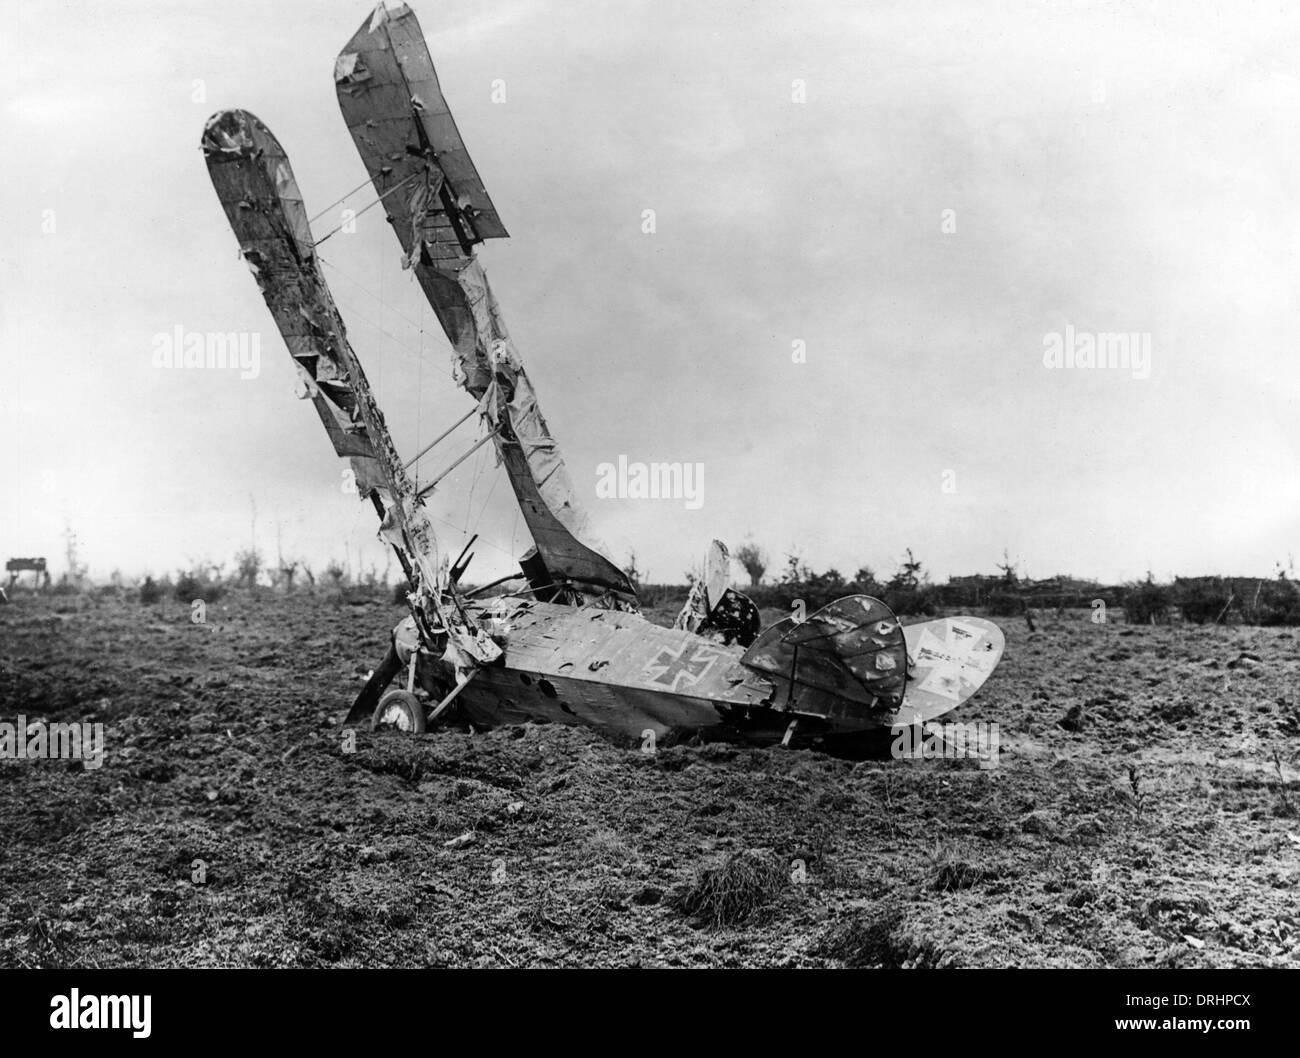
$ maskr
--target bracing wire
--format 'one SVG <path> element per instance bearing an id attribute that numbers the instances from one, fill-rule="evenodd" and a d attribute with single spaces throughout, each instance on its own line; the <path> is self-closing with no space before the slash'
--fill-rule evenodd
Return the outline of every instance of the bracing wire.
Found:
<path id="1" fill-rule="evenodd" d="M 469 531 L 477 532 L 479 526 L 495 491 L 501 479 L 502 474 L 498 474 L 493 477 L 493 482 L 490 488 L 477 517 L 475 518 Z"/>
<path id="2" fill-rule="evenodd" d="M 382 290 L 382 269 L 380 269 L 380 293 L 374 291 L 329 260 L 318 254 L 319 260 L 377 302 L 381 310 L 381 317 L 386 310 L 416 329 L 419 336 L 419 347 L 414 348 L 388 331 L 382 324 L 359 312 L 352 313 L 390 341 L 393 346 L 414 357 L 419 371 L 417 383 L 421 392 L 425 354 L 423 343 L 425 331 L 423 305 L 420 310 L 421 321 L 414 321 L 387 303 Z M 495 476 L 492 485 L 471 525 L 474 492 L 484 471 L 483 464 L 484 456 L 480 453 L 466 505 L 466 524 L 463 529 L 444 517 L 427 512 L 435 520 L 453 530 L 467 535 L 476 529 L 484 516 L 500 480 L 500 475 Z M 514 562 L 520 513 L 516 509 L 511 538 L 513 551 L 485 539 L 480 542 Z M 358 212 L 356 216 L 371 208 L 412 178 L 408 177 Z M 314 221 L 363 187 L 363 183 L 313 217 Z M 417 437 L 422 425 L 422 401 L 417 401 Z M 315 242 L 317 247 L 344 226 L 340 225 Z M 417 469 L 415 480 L 417 489 L 419 480 Z"/>
<path id="3" fill-rule="evenodd" d="M 312 247 L 318 247 L 325 241 L 342 229 L 348 224 L 380 203 L 386 198 L 416 177 L 422 174 L 417 170 L 379 196 L 372 202 L 355 213 L 349 218 L 345 220 L 319 239 L 315 240 Z"/>
<path id="4" fill-rule="evenodd" d="M 513 553 L 485 538 L 481 538 L 480 542 L 504 555 L 513 561 L 514 557 Z M 463 531 L 453 523 L 442 517 L 429 512 L 432 518 L 459 533 Z"/>
<path id="5" fill-rule="evenodd" d="M 371 179 L 368 178 L 338 199 L 326 206 L 317 214 L 309 219 L 309 224 L 313 223 L 318 220 L 335 207 L 345 201 L 354 194 L 371 183 Z"/>
<path id="6" fill-rule="evenodd" d="M 399 349 L 418 360 L 422 358 L 423 353 L 394 336 L 373 319 L 362 312 L 350 308 L 347 315 L 357 318 L 387 338 Z"/>
<path id="7" fill-rule="evenodd" d="M 373 298 L 377 301 L 382 301 L 381 297 L 358 280 L 325 258 L 319 257 L 321 261 L 333 270 Z M 424 329 L 422 324 L 418 324 L 399 311 L 389 306 L 389 310 L 400 319 L 414 327 L 422 334 Z"/>
<path id="8" fill-rule="evenodd" d="M 484 452 L 481 448 L 475 459 L 474 469 L 470 484 L 470 488 L 466 499 L 465 516 L 465 533 L 469 532 L 469 523 L 472 512 L 474 493 L 481 476 Z"/>

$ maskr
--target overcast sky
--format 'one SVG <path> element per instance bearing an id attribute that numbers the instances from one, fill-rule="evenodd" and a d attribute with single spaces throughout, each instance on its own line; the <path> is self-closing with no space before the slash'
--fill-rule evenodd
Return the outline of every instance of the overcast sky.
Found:
<path id="1" fill-rule="evenodd" d="M 1300 546 L 1300 371 L 1294 310 L 1300 257 L 1300 11 L 1279 3 L 927 3 L 419 0 L 414 3 L 459 127 L 511 236 L 479 251 L 598 537 L 621 565 L 632 551 L 650 580 L 679 581 L 714 536 L 734 545 L 750 534 L 779 565 L 792 547 L 814 568 L 892 570 L 909 546 L 935 576 L 993 570 L 1004 549 L 1035 578 L 1062 571 L 1107 580 L 1214 572 L 1269 575 Z M 93 575 L 161 573 L 199 561 L 224 562 L 249 542 L 324 566 L 330 558 L 385 567 L 372 510 L 341 489 L 341 468 L 309 403 L 294 400 L 294 370 L 213 192 L 198 144 L 206 117 L 227 106 L 256 113 L 285 146 L 312 215 L 366 179 L 335 100 L 332 61 L 370 10 L 350 0 L 17 2 L 1 41 L 0 276 L 1 551 L 62 559 L 64 527 L 75 528 Z M 451 381 L 447 344 L 377 207 L 321 247 L 335 296 L 403 453 L 410 455 L 470 407 Z M 483 539 L 470 580 L 507 572 L 529 543 L 487 447 L 441 485 L 433 504 L 450 548 L 475 524 Z M 703 463 L 703 502 L 597 498 L 597 466 L 618 460 Z M 154 368 L 155 334 L 258 331 L 260 373 Z M 1122 333 L 1150 342 L 1149 371 L 1046 367 L 1052 336 Z M 424 463 L 434 472 L 476 439 L 469 423 Z M 339 206 L 316 223 L 318 237 L 339 223 Z"/>

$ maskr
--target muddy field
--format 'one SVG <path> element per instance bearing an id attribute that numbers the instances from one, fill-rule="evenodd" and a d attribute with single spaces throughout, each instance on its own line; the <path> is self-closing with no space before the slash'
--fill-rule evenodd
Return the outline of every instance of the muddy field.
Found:
<path id="1" fill-rule="evenodd" d="M 358 732 L 352 753 L 338 724 L 403 611 L 382 601 L 228 594 L 196 625 L 180 602 L 148 606 L 117 596 L 20 597 L 0 610 L 0 719 L 103 722 L 107 755 L 98 770 L 63 761 L 0 760 L 0 966 L 1248 966 L 1300 964 L 1300 753 L 1300 640 L 1291 630 L 1095 625 L 1084 612 L 1042 616 L 1032 634 L 1021 619 L 1006 619 L 1007 656 L 984 691 L 952 718 L 999 723 L 1000 766 L 982 770 L 974 760 L 839 759 L 813 750 L 684 743 L 649 755 L 578 728 L 530 725 L 479 733 L 457 724 L 422 737 Z"/>

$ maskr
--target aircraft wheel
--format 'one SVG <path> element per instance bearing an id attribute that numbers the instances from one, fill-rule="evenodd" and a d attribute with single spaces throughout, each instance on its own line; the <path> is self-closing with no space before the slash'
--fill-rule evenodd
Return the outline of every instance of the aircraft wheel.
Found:
<path id="1" fill-rule="evenodd" d="M 423 705 L 414 693 L 404 690 L 392 690 L 382 697 L 372 716 L 371 730 L 376 731 L 384 729 L 394 729 L 404 733 L 417 734 L 425 733 L 426 727 L 426 719 Z"/>

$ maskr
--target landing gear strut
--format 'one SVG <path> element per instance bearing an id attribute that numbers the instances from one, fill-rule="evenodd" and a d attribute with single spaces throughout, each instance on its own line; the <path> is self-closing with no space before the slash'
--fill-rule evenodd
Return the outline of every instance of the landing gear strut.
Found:
<path id="1" fill-rule="evenodd" d="M 391 690 L 381 698 L 372 715 L 371 730 L 376 731 L 386 727 L 393 727 L 405 733 L 420 734 L 426 731 L 426 719 L 423 705 L 415 693 L 416 668 L 420 652 L 418 648 L 411 652 L 408 669 L 406 690 Z"/>

